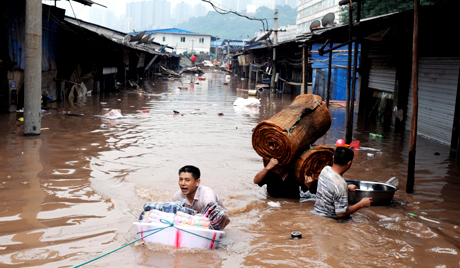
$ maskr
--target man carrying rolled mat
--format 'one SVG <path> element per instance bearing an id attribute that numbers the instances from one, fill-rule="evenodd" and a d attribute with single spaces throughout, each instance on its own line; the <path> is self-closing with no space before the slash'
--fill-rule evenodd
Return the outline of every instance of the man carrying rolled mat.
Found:
<path id="1" fill-rule="evenodd" d="M 254 178 L 254 183 L 260 186 L 267 185 L 267 191 L 270 196 L 276 198 L 300 199 L 300 194 L 299 185 L 304 192 L 308 190 L 307 184 L 308 186 L 313 181 L 310 177 L 306 177 L 306 181 L 307 185 L 301 184 L 296 178 L 292 171 L 289 167 L 283 168 L 283 175 L 281 176 L 274 172 L 273 169 L 278 163 L 278 159 L 272 158 L 266 166 L 266 167 L 256 174 Z"/>
<path id="2" fill-rule="evenodd" d="M 316 201 L 312 212 L 318 215 L 337 219 L 349 217 L 351 214 L 364 207 L 370 207 L 373 198 L 364 198 L 356 204 L 349 206 L 348 203 L 348 191 L 356 191 L 356 185 L 348 185 L 342 176 L 351 167 L 354 155 L 354 153 L 351 149 L 343 147 L 337 147 L 334 153 L 332 167 L 328 166 L 324 167 L 319 176 L 318 181 L 318 185 L 316 195 Z"/>
<path id="3" fill-rule="evenodd" d="M 219 205 L 225 209 L 225 207 L 215 192 L 210 188 L 205 186 L 201 186 L 200 183 L 201 182 L 200 177 L 201 174 L 199 169 L 194 166 L 188 165 L 179 169 L 179 183 L 180 189 L 173 195 L 172 200 L 173 202 L 178 201 L 186 201 L 184 206 L 195 210 L 201 213 L 208 203 L 213 202 Z"/>

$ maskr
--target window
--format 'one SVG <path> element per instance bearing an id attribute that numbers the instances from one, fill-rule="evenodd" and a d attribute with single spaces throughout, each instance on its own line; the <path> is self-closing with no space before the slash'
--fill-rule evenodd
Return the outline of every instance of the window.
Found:
<path id="1" fill-rule="evenodd" d="M 199 43 L 204 43 L 204 38 L 199 38 Z"/>
<path id="2" fill-rule="evenodd" d="M 180 40 L 181 42 L 185 42 L 185 37 L 181 37 Z"/>
<path id="3" fill-rule="evenodd" d="M 167 41 L 166 40 L 166 37 L 164 35 L 163 37 L 163 42 Z"/>

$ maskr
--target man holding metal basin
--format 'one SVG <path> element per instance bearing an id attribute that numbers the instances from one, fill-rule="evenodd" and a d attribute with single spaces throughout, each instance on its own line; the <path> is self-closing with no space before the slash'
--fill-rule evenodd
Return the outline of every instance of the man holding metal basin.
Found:
<path id="1" fill-rule="evenodd" d="M 316 197 L 316 201 L 312 212 L 318 215 L 337 219 L 349 217 L 351 214 L 364 207 L 370 207 L 373 198 L 369 197 L 362 198 L 360 201 L 353 205 L 348 206 L 348 191 L 355 191 L 357 187 L 356 185 L 348 185 L 342 176 L 351 167 L 354 155 L 354 153 L 351 149 L 343 147 L 337 147 L 334 153 L 333 161 L 333 165 L 324 167 L 319 176 Z"/>

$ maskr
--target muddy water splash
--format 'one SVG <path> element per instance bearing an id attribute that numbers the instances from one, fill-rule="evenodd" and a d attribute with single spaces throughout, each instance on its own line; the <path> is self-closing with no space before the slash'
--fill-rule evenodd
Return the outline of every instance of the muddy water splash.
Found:
<path id="1" fill-rule="evenodd" d="M 290 95 L 262 93 L 260 108 L 236 108 L 232 104 L 238 96 L 247 98 L 247 89 L 254 86 L 235 77 L 227 86 L 223 74 L 208 72 L 206 81 L 191 86 L 186 79 L 145 81 L 142 86 L 145 94 L 129 90 L 118 93 L 105 93 L 81 99 L 72 106 L 62 103 L 54 106 L 86 115 L 82 117 L 65 116 L 59 109 L 50 109 L 43 114 L 42 127 L 46 128 L 39 137 L 23 137 L 21 127 L 15 119 L 22 114 L 0 115 L 0 248 L 0 267 L 72 267 L 136 239 L 136 229 L 132 227 L 146 201 L 168 201 L 177 189 L 177 170 L 186 163 L 198 166 L 202 172 L 202 184 L 214 188 L 228 208 L 232 221 L 218 250 L 177 249 L 165 246 L 136 244 L 87 265 L 91 267 L 292 267 L 459 267 L 460 207 L 459 167 L 450 154 L 448 147 L 422 138 L 418 139 L 415 195 L 404 194 L 408 146 L 408 133 L 392 133 L 379 126 L 358 122 L 354 129 L 354 140 L 360 140 L 361 146 L 375 149 L 358 151 L 351 170 L 344 175 L 347 179 L 369 180 L 383 182 L 394 176 L 400 179 L 400 187 L 391 206 L 362 209 L 350 221 L 340 222 L 311 214 L 313 202 L 274 200 L 266 195 L 265 189 L 252 184 L 253 176 L 263 167 L 261 159 L 252 149 L 251 138 L 252 130 L 259 121 L 269 118 L 293 100 Z M 329 132 L 317 141 L 318 145 L 330 145 L 343 136 L 345 110 L 339 107 L 332 107 L 333 124 Z M 95 115 L 105 114 L 110 109 L 120 109 L 125 118 L 116 120 L 103 120 Z M 302 231 L 303 240 L 289 240 L 291 231 Z M 280 201 L 281 208 L 269 207 L 267 201 Z M 384 134 L 386 138 L 378 139 L 369 136 L 369 132 Z M 188 90 L 179 90 L 178 86 L 187 86 Z M 417 217 L 405 215 L 413 212 Z"/>

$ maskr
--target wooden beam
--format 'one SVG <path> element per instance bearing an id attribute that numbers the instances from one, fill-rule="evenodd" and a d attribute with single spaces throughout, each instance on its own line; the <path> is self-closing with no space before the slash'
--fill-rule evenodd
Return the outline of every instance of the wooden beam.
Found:
<path id="1" fill-rule="evenodd" d="M 412 82 L 411 86 L 412 90 L 412 97 L 411 130 L 410 137 L 409 154 L 408 169 L 406 189 L 406 193 L 412 194 L 413 192 L 415 176 L 415 164 L 416 146 L 417 130 L 418 108 L 418 37 L 419 15 L 419 10 L 420 0 L 414 0 L 414 18 L 413 39 L 412 62 Z"/>

